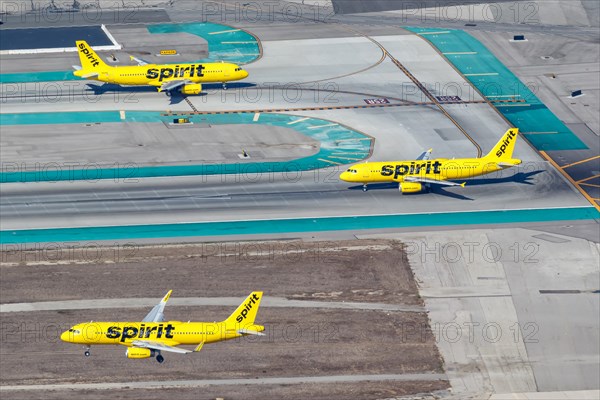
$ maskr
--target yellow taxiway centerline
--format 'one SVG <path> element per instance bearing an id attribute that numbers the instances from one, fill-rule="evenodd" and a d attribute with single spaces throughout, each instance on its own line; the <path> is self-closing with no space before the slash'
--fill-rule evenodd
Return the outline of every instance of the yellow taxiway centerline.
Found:
<path id="1" fill-rule="evenodd" d="M 562 168 L 565 168 L 580 164 L 590 161 L 600 158 L 600 155 L 596 156 L 585 159 L 562 166 Z"/>

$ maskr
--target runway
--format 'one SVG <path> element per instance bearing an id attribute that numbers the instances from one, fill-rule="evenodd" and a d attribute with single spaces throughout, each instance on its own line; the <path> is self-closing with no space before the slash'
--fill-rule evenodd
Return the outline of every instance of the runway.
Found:
<path id="1" fill-rule="evenodd" d="M 146 224 L 151 223 L 204 222 L 264 219 L 326 217 L 350 215 L 370 215 L 428 213 L 434 211 L 479 211 L 499 209 L 509 210 L 562 207 L 579 207 L 588 205 L 583 198 L 565 184 L 561 176 L 543 164 L 532 164 L 521 170 L 504 171 L 502 176 L 477 178 L 469 181 L 464 189 L 436 189 L 432 192 L 409 196 L 400 194 L 395 185 L 372 185 L 366 194 L 361 187 L 338 181 L 339 168 L 305 172 L 294 172 L 278 174 L 259 174 L 147 179 L 117 183 L 109 181 L 84 182 L 20 184 L 4 184 L 0 208 L 2 215 L 2 230 Z"/>

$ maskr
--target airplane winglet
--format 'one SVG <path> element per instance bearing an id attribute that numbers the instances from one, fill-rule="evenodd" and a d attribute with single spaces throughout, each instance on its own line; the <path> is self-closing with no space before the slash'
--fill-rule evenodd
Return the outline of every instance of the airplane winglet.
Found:
<path id="1" fill-rule="evenodd" d="M 167 294 L 164 297 L 161 302 L 164 303 L 166 303 L 168 300 L 173 290 L 169 290 Z"/>
<path id="2" fill-rule="evenodd" d="M 204 344 L 204 342 L 200 342 L 202 343 L 199 343 L 197 347 L 194 350 L 194 352 L 199 352 L 202 348 Z"/>
<path id="3" fill-rule="evenodd" d="M 464 188 L 466 184 L 466 182 L 464 182 L 459 185 Z"/>

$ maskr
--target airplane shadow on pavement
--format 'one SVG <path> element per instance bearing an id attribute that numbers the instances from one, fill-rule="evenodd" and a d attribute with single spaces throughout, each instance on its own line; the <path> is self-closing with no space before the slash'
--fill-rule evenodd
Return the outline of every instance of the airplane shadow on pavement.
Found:
<path id="1" fill-rule="evenodd" d="M 520 172 L 510 176 L 501 178 L 488 178 L 468 179 L 464 180 L 467 182 L 466 187 L 493 184 L 512 182 L 529 185 L 533 185 L 536 183 L 529 181 L 532 177 L 540 173 L 545 172 L 545 170 L 538 170 L 526 173 Z M 441 185 L 431 185 L 427 193 L 431 193 L 461 200 L 475 200 L 459 193 L 460 188 L 454 188 L 449 190 L 445 187 Z M 398 183 L 393 182 L 391 183 L 376 183 L 368 185 L 368 190 L 398 190 Z M 354 186 L 347 188 L 350 190 L 362 190 L 362 185 Z M 407 195 L 420 195 L 425 194 L 422 192 L 420 193 L 416 193 L 404 194 Z"/>
<path id="2" fill-rule="evenodd" d="M 87 83 L 86 86 L 92 91 L 94 95 L 98 96 L 111 93 L 118 95 L 123 94 L 124 102 L 128 97 L 131 101 L 135 101 L 134 99 L 135 93 L 156 93 L 170 98 L 170 105 L 178 104 L 185 99 L 186 95 L 176 92 L 169 96 L 164 93 L 159 93 L 155 87 L 147 85 L 135 86 L 123 86 L 116 84 L 106 83 L 99 85 L 92 83 Z M 192 95 L 196 97 L 206 96 L 217 91 L 224 91 L 221 83 L 209 83 L 202 85 L 203 92 L 197 95 Z M 228 83 L 227 88 L 233 90 L 254 87 L 257 85 L 251 83 L 235 82 L 233 83 Z M 208 93 L 207 91 L 211 91 L 212 93 Z"/>

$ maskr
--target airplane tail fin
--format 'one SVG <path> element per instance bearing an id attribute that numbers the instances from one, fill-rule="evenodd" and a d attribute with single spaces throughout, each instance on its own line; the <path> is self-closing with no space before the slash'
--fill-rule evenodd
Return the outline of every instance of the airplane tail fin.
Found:
<path id="1" fill-rule="evenodd" d="M 252 292 L 244 301 L 225 321 L 228 326 L 230 324 L 240 326 L 245 326 L 254 325 L 254 321 L 256 317 L 263 294 L 263 292 Z"/>
<path id="2" fill-rule="evenodd" d="M 89 75 L 98 70 L 107 66 L 103 61 L 93 50 L 87 43 L 86 41 L 76 41 L 76 45 L 78 52 L 81 64 L 81 69 L 76 70 L 74 74 L 78 76 Z"/>
<path id="3" fill-rule="evenodd" d="M 507 131 L 494 147 L 484 158 L 492 160 L 496 162 L 502 162 L 511 163 L 511 161 L 517 161 L 512 159 L 512 156 L 517 138 L 519 132 L 518 128 L 512 128 Z"/>

